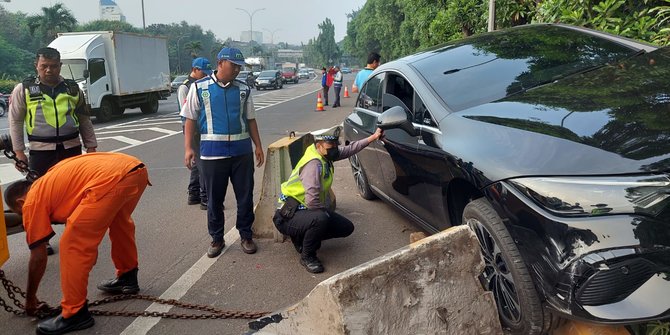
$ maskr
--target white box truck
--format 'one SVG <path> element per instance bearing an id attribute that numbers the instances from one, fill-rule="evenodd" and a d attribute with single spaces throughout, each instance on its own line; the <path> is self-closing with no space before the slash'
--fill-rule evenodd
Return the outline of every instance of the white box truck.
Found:
<path id="1" fill-rule="evenodd" d="M 94 32 L 81 32 L 61 33 L 48 45 L 60 51 L 62 64 L 61 76 L 77 81 L 93 113 L 100 122 L 106 122 L 115 115 L 121 115 L 126 108 L 140 108 L 142 113 L 149 114 L 158 112 L 158 100 L 165 100 L 170 93 L 170 78 L 167 39 L 162 37 L 147 36 L 138 34 L 107 31 L 98 31 Z"/>

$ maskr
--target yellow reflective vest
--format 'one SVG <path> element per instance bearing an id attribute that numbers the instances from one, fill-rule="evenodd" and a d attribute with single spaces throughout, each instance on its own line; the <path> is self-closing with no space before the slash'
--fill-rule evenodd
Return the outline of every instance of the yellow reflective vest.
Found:
<path id="1" fill-rule="evenodd" d="M 80 102 L 80 92 L 75 82 L 68 82 L 64 81 L 58 84 L 54 89 L 55 98 L 46 93 L 42 92 L 40 85 L 34 82 L 24 81 L 23 85 L 25 91 L 26 107 L 27 109 L 25 119 L 26 130 L 30 141 L 36 141 L 52 143 L 57 143 L 79 137 L 79 120 L 75 110 Z"/>
<path id="2" fill-rule="evenodd" d="M 312 160 L 317 159 L 321 164 L 321 188 L 319 196 L 321 203 L 326 204 L 326 197 L 330 189 L 333 182 L 333 176 L 334 168 L 332 164 L 319 154 L 314 143 L 307 148 L 304 154 L 295 167 L 287 181 L 281 184 L 281 190 L 282 196 L 280 196 L 279 202 L 283 204 L 285 197 L 291 196 L 300 202 L 304 206 L 306 206 L 305 197 L 305 190 L 300 178 L 300 173 L 305 165 Z"/>

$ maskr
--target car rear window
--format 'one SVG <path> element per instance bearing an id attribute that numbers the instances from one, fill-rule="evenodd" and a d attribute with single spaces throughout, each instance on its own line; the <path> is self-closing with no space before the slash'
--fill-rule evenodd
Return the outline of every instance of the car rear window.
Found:
<path id="1" fill-rule="evenodd" d="M 639 51 L 622 44 L 580 31 L 558 26 L 539 25 L 513 29 L 457 41 L 430 50 L 431 56 L 419 59 L 412 64 L 429 83 L 452 111 L 459 111 L 474 106 L 494 101 L 564 77 L 576 73 L 587 71 L 635 54 Z"/>

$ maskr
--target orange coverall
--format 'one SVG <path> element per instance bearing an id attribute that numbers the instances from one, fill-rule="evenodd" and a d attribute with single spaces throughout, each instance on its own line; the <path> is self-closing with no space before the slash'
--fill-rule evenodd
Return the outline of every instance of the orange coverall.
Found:
<path id="1" fill-rule="evenodd" d="M 28 245 L 31 249 L 48 240 L 55 234 L 51 226 L 51 222 L 66 222 L 65 229 L 60 241 L 61 286 L 63 297 L 61 303 L 63 317 L 68 318 L 74 315 L 86 302 L 89 273 L 96 262 L 98 254 L 98 247 L 108 228 L 111 242 L 111 254 L 117 276 L 138 267 L 138 258 L 135 240 L 135 227 L 131 216 L 144 190 L 149 183 L 146 169 L 141 161 L 134 157 L 119 153 L 91 153 L 63 160 L 53 167 L 32 185 L 27 195 L 23 208 L 23 221 Z"/>

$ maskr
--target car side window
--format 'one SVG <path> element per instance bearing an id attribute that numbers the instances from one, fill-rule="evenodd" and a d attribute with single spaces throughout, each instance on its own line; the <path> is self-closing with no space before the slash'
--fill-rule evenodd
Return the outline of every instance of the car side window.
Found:
<path id="1" fill-rule="evenodd" d="M 400 106 L 404 108 L 408 115 L 408 117 L 413 117 L 414 112 L 413 110 L 414 88 L 404 78 L 396 74 L 390 74 L 388 77 L 385 91 L 383 108 L 386 109 L 396 106 Z"/>
<path id="2" fill-rule="evenodd" d="M 384 77 L 384 73 L 380 73 L 373 77 L 368 80 L 363 87 L 360 92 L 357 102 L 356 106 L 362 108 L 370 110 L 374 112 L 380 113 L 382 112 L 381 103 L 381 84 Z"/>
<path id="3" fill-rule="evenodd" d="M 433 127 L 437 127 L 437 124 L 432 116 L 421 99 L 415 91 L 414 96 L 414 113 L 412 122 L 415 123 L 429 126 Z"/>
<path id="4" fill-rule="evenodd" d="M 106 75 L 105 66 L 105 60 L 100 58 L 96 58 L 89 60 L 89 66 L 88 64 L 89 69 L 90 81 L 91 84 L 95 82 Z"/>

